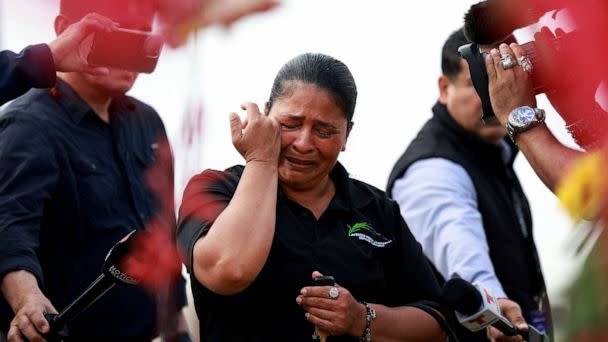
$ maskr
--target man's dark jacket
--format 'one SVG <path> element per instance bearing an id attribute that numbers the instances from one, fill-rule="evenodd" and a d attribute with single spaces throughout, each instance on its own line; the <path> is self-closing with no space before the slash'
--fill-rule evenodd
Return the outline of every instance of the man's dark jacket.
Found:
<path id="1" fill-rule="evenodd" d="M 396 164 L 390 175 L 387 187 L 387 193 L 390 197 L 395 181 L 404 175 L 409 166 L 417 161 L 429 158 L 443 158 L 458 164 L 464 168 L 473 182 L 477 196 L 478 209 L 482 217 L 484 229 L 489 247 L 489 253 L 496 275 L 508 297 L 520 305 L 526 321 L 530 323 L 529 311 L 536 309 L 536 297 L 544 292 L 544 281 L 532 233 L 532 223 L 529 204 L 513 169 L 513 162 L 517 152 L 516 147 L 508 140 L 509 145 L 513 152 L 510 160 L 506 165 L 503 160 L 501 147 L 486 141 L 478 136 L 463 129 L 449 114 L 445 106 L 438 103 L 433 108 L 433 117 L 426 123 Z"/>

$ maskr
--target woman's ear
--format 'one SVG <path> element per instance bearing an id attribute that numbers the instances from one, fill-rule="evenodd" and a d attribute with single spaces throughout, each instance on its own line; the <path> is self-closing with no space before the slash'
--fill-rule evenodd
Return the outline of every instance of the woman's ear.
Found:
<path id="1" fill-rule="evenodd" d="M 349 121 L 347 125 L 347 127 L 346 138 L 342 147 L 341 151 L 345 151 L 346 149 L 346 145 L 347 141 L 353 126 L 354 126 L 354 122 L 350 121 Z"/>

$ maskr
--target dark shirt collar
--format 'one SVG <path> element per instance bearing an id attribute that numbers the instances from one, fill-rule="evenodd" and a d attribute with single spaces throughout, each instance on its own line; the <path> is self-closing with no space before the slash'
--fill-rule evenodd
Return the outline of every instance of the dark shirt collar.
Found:
<path id="1" fill-rule="evenodd" d="M 55 97 L 58 103 L 62 106 L 73 121 L 78 124 L 88 113 L 94 113 L 90 106 L 80 97 L 68 83 L 59 78 L 58 77 L 55 87 L 51 90 L 51 94 Z"/>
<path id="2" fill-rule="evenodd" d="M 354 209 L 359 209 L 364 207 L 371 202 L 371 194 L 366 193 L 356 186 L 350 178 L 345 168 L 344 168 L 338 161 L 328 176 L 334 181 L 336 192 L 329 205 L 326 211 L 341 211 L 350 212 Z M 288 199 L 287 197 L 279 186 L 278 195 L 280 199 Z"/>
<path id="3" fill-rule="evenodd" d="M 496 156 L 502 156 L 502 146 L 493 143 L 479 136 L 464 129 L 449 113 L 446 106 L 438 102 L 432 108 L 434 118 L 440 121 L 451 133 L 456 135 L 475 153 L 486 154 Z M 518 151 L 516 145 L 512 143 L 508 137 L 505 137 L 504 140 L 511 150 L 511 157 L 508 164 L 512 165 Z"/>
<path id="4" fill-rule="evenodd" d="M 97 115 L 92 109 L 75 91 L 68 83 L 59 78 L 58 77 L 55 87 L 51 90 L 51 94 L 56 98 L 58 103 L 62 106 L 70 117 L 76 124 L 80 123 L 85 116 L 89 114 Z M 109 111 L 111 115 L 120 112 L 137 110 L 134 102 L 129 100 L 128 96 L 122 95 L 113 98 L 111 105 L 110 103 Z"/>
<path id="5" fill-rule="evenodd" d="M 355 209 L 360 209 L 368 205 L 371 200 L 371 194 L 366 193 L 354 184 L 353 180 L 349 177 L 348 172 L 338 161 L 330 174 L 330 178 L 333 180 L 336 190 L 334 197 L 330 203 L 328 210 L 333 210 L 352 211 Z"/>

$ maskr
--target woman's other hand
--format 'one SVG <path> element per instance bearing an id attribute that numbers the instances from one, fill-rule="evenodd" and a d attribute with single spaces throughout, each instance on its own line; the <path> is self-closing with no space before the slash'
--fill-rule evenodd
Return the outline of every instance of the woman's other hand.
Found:
<path id="1" fill-rule="evenodd" d="M 330 335 L 343 335 L 362 336 L 365 330 L 366 314 L 366 309 L 364 305 L 356 301 L 348 290 L 336 284 L 335 286 L 338 290 L 338 296 L 334 299 L 331 298 L 330 293 L 332 286 L 313 286 L 305 287 L 301 290 L 300 295 L 296 298 L 296 302 L 303 307 L 306 312 L 306 319 L 320 330 L 326 332 Z M 323 275 L 315 271 L 312 275 L 314 278 Z"/>

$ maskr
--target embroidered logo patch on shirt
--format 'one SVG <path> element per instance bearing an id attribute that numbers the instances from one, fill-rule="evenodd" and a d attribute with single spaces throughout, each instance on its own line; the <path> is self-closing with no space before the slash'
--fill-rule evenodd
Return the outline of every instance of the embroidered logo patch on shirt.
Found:
<path id="1" fill-rule="evenodd" d="M 348 229 L 348 237 L 355 237 L 363 241 L 367 242 L 376 247 L 385 247 L 393 241 L 388 239 L 376 231 L 369 223 L 365 222 L 356 222 L 353 226 L 347 225 Z"/>

